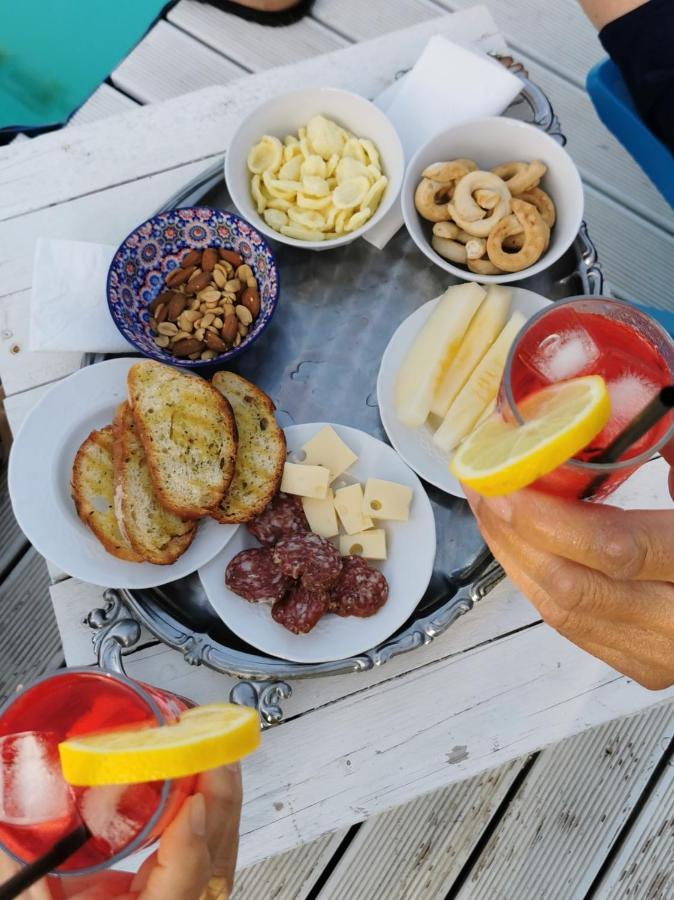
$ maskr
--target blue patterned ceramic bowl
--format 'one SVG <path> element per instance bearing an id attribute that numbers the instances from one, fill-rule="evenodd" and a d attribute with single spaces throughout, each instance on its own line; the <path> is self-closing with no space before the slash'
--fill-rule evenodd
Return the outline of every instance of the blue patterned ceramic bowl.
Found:
<path id="1" fill-rule="evenodd" d="M 165 363 L 191 368 L 213 366 L 234 358 L 247 349 L 267 327 L 278 303 L 279 293 L 279 278 L 276 260 L 266 241 L 258 231 L 237 215 L 202 206 L 175 209 L 156 215 L 133 230 L 121 244 L 111 262 L 107 283 L 108 304 L 113 320 L 123 336 L 144 355 Z M 235 250 L 252 269 L 257 280 L 261 305 L 260 312 L 251 329 L 240 345 L 210 360 L 179 359 L 155 344 L 149 323 L 149 304 L 164 288 L 164 280 L 169 271 L 178 266 L 186 251 L 210 247 Z"/>

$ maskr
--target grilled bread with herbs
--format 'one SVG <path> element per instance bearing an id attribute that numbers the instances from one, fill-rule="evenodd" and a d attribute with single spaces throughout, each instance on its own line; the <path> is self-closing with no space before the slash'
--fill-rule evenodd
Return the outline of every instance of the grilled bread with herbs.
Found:
<path id="1" fill-rule="evenodd" d="M 222 500 L 233 478 L 237 447 L 237 434 L 235 420 L 229 403 L 212 385 L 198 376 L 186 374 L 173 367 L 152 361 L 142 361 L 133 366 L 128 372 L 128 396 L 138 433 L 144 449 L 153 485 L 161 504 L 176 515 L 187 518 L 196 518 L 208 515 Z"/>
<path id="2" fill-rule="evenodd" d="M 275 420 L 275 406 L 266 394 L 244 378 L 231 372 L 223 371 L 213 375 L 212 383 L 229 402 L 234 412 L 239 439 L 238 450 L 233 480 L 221 503 L 211 511 L 212 517 L 222 524 L 233 524 L 247 522 L 263 511 L 276 493 L 280 484 L 286 455 L 286 443 L 283 431 Z"/>
<path id="3" fill-rule="evenodd" d="M 124 402 L 118 407 L 113 423 L 113 454 L 115 490 L 114 507 L 120 529 L 135 551 L 147 561 L 159 565 L 168 565 L 174 562 L 187 550 L 195 534 L 197 525 L 196 520 L 179 517 L 162 506 L 153 487 L 144 450 L 136 429 L 134 418 L 128 403 Z"/>
<path id="4" fill-rule="evenodd" d="M 71 487 L 72 497 L 79 517 L 91 530 L 109 553 L 120 559 L 132 562 L 141 562 L 142 558 L 134 549 L 121 531 L 115 513 L 114 502 L 113 447 L 113 435 L 111 425 L 99 430 L 93 431 L 81 445 L 74 459 L 71 477 Z"/>

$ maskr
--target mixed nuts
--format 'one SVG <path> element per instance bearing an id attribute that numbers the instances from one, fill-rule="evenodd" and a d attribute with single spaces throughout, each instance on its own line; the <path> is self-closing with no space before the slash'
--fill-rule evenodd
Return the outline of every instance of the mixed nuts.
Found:
<path id="1" fill-rule="evenodd" d="M 221 248 L 208 248 L 204 250 L 191 250 L 186 253 L 178 267 L 171 270 L 165 278 L 165 290 L 150 303 L 150 326 L 157 346 L 170 352 L 177 358 L 196 360 L 210 360 L 240 344 L 259 314 L 260 304 L 258 284 L 252 270 L 235 251 Z"/>

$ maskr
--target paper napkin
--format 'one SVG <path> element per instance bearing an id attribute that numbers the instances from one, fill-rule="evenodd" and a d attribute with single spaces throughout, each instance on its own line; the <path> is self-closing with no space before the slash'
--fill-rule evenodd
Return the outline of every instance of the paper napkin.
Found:
<path id="1" fill-rule="evenodd" d="M 39 351 L 128 352 L 131 346 L 118 331 L 108 309 L 106 286 L 109 265 L 116 250 L 116 246 L 78 241 L 39 238 L 36 245 L 30 311 L 30 350 Z"/>
<path id="2" fill-rule="evenodd" d="M 522 82 L 495 60 L 483 53 L 472 50 L 438 35 L 431 38 L 412 70 L 392 86 L 388 88 L 374 101 L 388 116 L 400 136 L 407 163 L 420 146 L 436 134 L 464 121 L 485 116 L 500 115 L 522 90 Z M 399 198 L 386 216 L 363 237 L 381 250 L 404 223 Z"/>

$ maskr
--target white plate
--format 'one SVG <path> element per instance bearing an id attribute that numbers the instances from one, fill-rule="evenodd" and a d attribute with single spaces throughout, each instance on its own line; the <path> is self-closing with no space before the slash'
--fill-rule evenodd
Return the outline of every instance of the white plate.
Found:
<path id="1" fill-rule="evenodd" d="M 405 462 L 423 479 L 452 495 L 461 498 L 465 496 L 461 485 L 448 469 L 448 457 L 433 444 L 433 429 L 427 423 L 415 430 L 404 426 L 397 418 L 394 402 L 394 388 L 399 369 L 414 340 L 437 303 L 439 297 L 423 305 L 402 322 L 392 337 L 382 357 L 377 382 L 377 393 L 380 416 L 387 434 L 393 446 Z M 528 318 L 551 302 L 540 295 L 521 288 L 511 287 L 513 292 L 511 311 L 519 311 Z"/>
<path id="2" fill-rule="evenodd" d="M 110 424 L 116 408 L 127 397 L 126 380 L 128 370 L 139 358 L 119 358 L 85 367 L 54 386 L 29 414 L 14 441 L 9 461 L 8 484 L 14 514 L 23 532 L 40 553 L 65 572 L 86 582 L 108 587 L 143 588 L 158 586 L 190 574 L 217 554 L 235 533 L 237 526 L 221 525 L 210 519 L 200 522 L 195 538 L 186 552 L 173 565 L 163 566 L 123 561 L 109 554 L 77 515 L 70 493 L 71 470 L 74 457 L 80 445 L 92 431 Z"/>
<path id="3" fill-rule="evenodd" d="M 270 606 L 262 603 L 249 603 L 226 588 L 224 580 L 226 565 L 240 550 L 260 546 L 243 526 L 222 553 L 198 571 L 202 585 L 213 607 L 228 627 L 249 644 L 271 655 L 298 662 L 315 663 L 336 660 L 359 654 L 376 646 L 397 630 L 410 616 L 425 592 L 431 577 L 436 549 L 435 522 L 430 502 L 418 478 L 402 461 L 391 447 L 359 430 L 336 424 L 332 426 L 342 439 L 359 457 L 344 475 L 344 482 L 366 481 L 368 477 L 376 477 L 408 485 L 413 491 L 409 520 L 405 522 L 383 522 L 387 537 L 388 559 L 379 565 L 389 584 L 389 597 L 386 604 L 373 616 L 365 619 L 326 614 L 308 635 L 295 635 L 273 620 Z M 288 451 L 296 451 L 323 427 L 324 423 L 291 426 L 285 429 Z"/>

